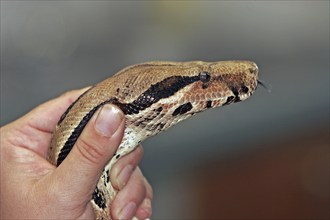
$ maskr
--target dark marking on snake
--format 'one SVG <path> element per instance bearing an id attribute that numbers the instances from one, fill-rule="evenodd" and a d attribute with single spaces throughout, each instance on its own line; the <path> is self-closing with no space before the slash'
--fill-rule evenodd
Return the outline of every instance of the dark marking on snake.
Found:
<path id="1" fill-rule="evenodd" d="M 107 177 L 103 174 L 102 173 L 103 180 L 103 184 L 106 188 L 106 179 L 109 177 Z"/>
<path id="2" fill-rule="evenodd" d="M 188 103 L 183 104 L 176 108 L 172 114 L 172 116 L 181 115 L 191 110 L 192 109 L 192 105 L 189 101 Z"/>
<path id="3" fill-rule="evenodd" d="M 150 121 L 154 119 L 158 116 L 159 113 L 155 113 L 157 114 L 150 115 L 144 118 L 142 116 L 141 118 L 146 122 Z"/>
<path id="4" fill-rule="evenodd" d="M 97 206 L 103 209 L 106 208 L 105 199 L 104 193 L 97 188 L 99 187 L 96 187 L 93 194 L 92 198 Z"/>
<path id="5" fill-rule="evenodd" d="M 209 84 L 207 83 L 203 83 L 202 85 L 202 89 L 204 89 L 208 88 Z"/>
<path id="6" fill-rule="evenodd" d="M 140 106 L 144 109 L 159 101 L 160 99 L 167 98 L 173 95 L 181 89 L 192 83 L 197 81 L 201 79 L 197 76 L 188 77 L 186 76 L 173 76 L 165 79 L 160 82 L 157 83 L 152 85 L 142 94 L 135 100 L 134 99 L 133 104 Z"/>
<path id="7" fill-rule="evenodd" d="M 212 101 L 210 100 L 209 99 L 206 103 L 206 108 L 211 108 L 212 106 Z"/>
<path id="8" fill-rule="evenodd" d="M 118 105 L 125 114 L 126 115 L 137 114 L 141 111 L 149 107 L 153 104 L 157 102 L 161 99 L 167 98 L 173 95 L 181 89 L 192 83 L 196 82 L 200 80 L 200 76 L 190 76 L 192 77 L 184 76 L 171 76 L 157 83 L 152 85 L 135 100 L 130 103 L 121 103 L 115 99 L 114 104 Z"/>
<path id="9" fill-rule="evenodd" d="M 232 91 L 235 96 L 235 97 L 239 95 L 237 88 L 234 86 L 229 86 L 229 89 Z"/>
<path id="10" fill-rule="evenodd" d="M 229 86 L 229 88 L 233 93 L 235 97 L 234 103 L 235 102 L 239 102 L 240 100 L 238 89 L 234 86 Z"/>
<path id="11" fill-rule="evenodd" d="M 227 98 L 227 99 L 225 103 L 222 105 L 227 105 L 233 102 L 235 98 L 234 96 L 230 96 L 228 97 Z"/>
<path id="12" fill-rule="evenodd" d="M 63 121 L 69 112 L 72 108 L 81 98 L 82 97 L 89 91 L 94 87 L 96 86 L 93 86 L 87 90 L 78 97 L 66 110 L 62 115 L 60 119 L 57 124 L 58 125 Z"/>
<path id="13" fill-rule="evenodd" d="M 59 166 L 69 153 L 71 150 L 76 141 L 89 120 L 99 107 L 100 106 L 96 106 L 89 112 L 85 115 L 78 125 L 74 130 L 68 139 L 65 143 L 59 154 L 56 164 Z"/>
<path id="14" fill-rule="evenodd" d="M 160 107 L 154 110 L 154 111 L 158 112 L 158 115 L 163 109 L 163 107 L 161 105 Z"/>
<path id="15" fill-rule="evenodd" d="M 156 125 L 158 130 L 162 130 L 165 125 L 165 123 L 160 122 Z"/>
<path id="16" fill-rule="evenodd" d="M 247 93 L 249 92 L 249 88 L 244 85 L 241 86 L 241 91 L 246 94 Z"/>
<path id="17" fill-rule="evenodd" d="M 106 176 L 107 176 L 106 182 L 109 183 L 110 181 L 110 172 L 109 168 L 106 172 Z"/>
<path id="18" fill-rule="evenodd" d="M 153 104 L 157 102 L 161 99 L 170 97 L 178 91 L 183 88 L 190 84 L 200 80 L 200 76 L 171 76 L 157 83 L 152 85 L 135 100 L 130 103 L 122 103 L 116 98 L 112 97 L 96 106 L 83 117 L 83 118 L 65 143 L 59 154 L 56 164 L 59 166 L 67 156 L 71 150 L 81 133 L 84 128 L 95 112 L 102 106 L 107 103 L 111 103 L 116 105 L 123 111 L 125 115 L 137 114 L 141 111 L 149 107 Z M 174 112 L 179 114 L 189 111 L 192 107 L 188 107 L 192 103 L 187 103 L 185 107 L 181 106 Z M 82 97 L 88 90 L 74 102 L 76 103 L 80 97 Z M 67 114 L 70 109 L 68 109 L 65 114 Z M 161 106 L 158 110 L 162 110 Z M 182 107 L 182 111 L 178 109 Z M 64 119 L 65 115 L 64 115 L 62 120 Z"/>
<path id="19" fill-rule="evenodd" d="M 120 156 L 120 154 L 117 154 L 115 158 L 118 159 Z"/>
<path id="20" fill-rule="evenodd" d="M 85 115 L 78 125 L 74 130 L 68 139 L 65 143 L 59 154 L 58 158 L 56 162 L 57 166 L 59 166 L 67 156 L 76 142 L 82 131 L 95 112 L 102 106 L 107 103 L 113 102 L 112 101 L 112 99 L 110 99 L 96 106 L 90 111 Z"/>
<path id="21" fill-rule="evenodd" d="M 166 125 L 166 121 L 165 123 L 161 122 L 158 122 L 160 123 L 154 124 L 145 125 L 147 126 L 143 128 L 149 131 L 154 132 L 157 130 L 158 132 L 162 131 L 163 127 Z"/>
<path id="22" fill-rule="evenodd" d="M 114 104 L 118 106 L 124 113 L 126 115 L 136 114 L 139 113 L 140 109 L 141 110 L 143 109 L 139 106 L 132 103 L 129 103 L 127 104 L 119 102 L 118 99 L 114 98 L 113 103 Z"/>

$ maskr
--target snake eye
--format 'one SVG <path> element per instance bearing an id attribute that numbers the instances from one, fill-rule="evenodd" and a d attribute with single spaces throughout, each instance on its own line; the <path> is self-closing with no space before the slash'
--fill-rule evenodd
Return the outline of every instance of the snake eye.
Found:
<path id="1" fill-rule="evenodd" d="M 205 83 L 209 81 L 211 77 L 209 73 L 204 71 L 205 72 L 201 72 L 199 75 L 200 79 L 203 83 Z"/>

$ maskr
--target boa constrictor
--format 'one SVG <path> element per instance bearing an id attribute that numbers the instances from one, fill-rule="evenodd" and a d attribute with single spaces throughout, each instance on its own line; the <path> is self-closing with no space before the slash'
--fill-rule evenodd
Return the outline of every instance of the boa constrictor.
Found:
<path id="1" fill-rule="evenodd" d="M 116 74 L 92 87 L 78 98 L 66 111 L 62 116 L 57 125 L 52 138 L 47 159 L 58 167 L 69 153 L 84 128 L 95 112 L 106 103 L 111 103 L 119 107 L 125 115 L 126 125 L 124 137 L 115 155 L 105 167 L 94 192 L 91 202 L 95 212 L 97 219 L 110 219 L 110 205 L 117 192 L 112 186 L 109 176 L 110 169 L 116 161 L 133 150 L 143 140 L 161 132 L 196 113 L 212 108 L 226 105 L 244 100 L 251 96 L 258 84 L 258 68 L 255 63 L 248 61 L 229 61 L 211 62 L 194 61 L 190 62 L 151 62 L 130 66 L 120 71 Z"/>

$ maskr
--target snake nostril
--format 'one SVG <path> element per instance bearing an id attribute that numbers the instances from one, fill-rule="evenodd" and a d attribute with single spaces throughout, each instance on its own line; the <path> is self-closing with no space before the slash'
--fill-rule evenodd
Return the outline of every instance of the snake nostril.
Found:
<path id="1" fill-rule="evenodd" d="M 249 72 L 252 74 L 253 74 L 257 75 L 259 70 L 258 71 L 258 66 L 256 65 L 252 66 L 254 67 L 249 68 Z"/>
<path id="2" fill-rule="evenodd" d="M 255 68 L 249 68 L 249 72 L 252 74 L 255 74 L 257 69 Z"/>

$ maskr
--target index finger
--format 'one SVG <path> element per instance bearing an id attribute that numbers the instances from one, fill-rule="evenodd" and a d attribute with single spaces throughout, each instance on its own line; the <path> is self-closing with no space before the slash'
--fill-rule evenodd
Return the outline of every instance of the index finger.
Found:
<path id="1" fill-rule="evenodd" d="M 87 87 L 82 89 L 69 91 L 58 97 L 40 105 L 27 114 L 22 118 L 26 119 L 29 125 L 34 128 L 45 132 L 52 133 L 55 127 L 61 116 L 70 105 L 82 94 L 87 91 L 91 87 Z"/>

